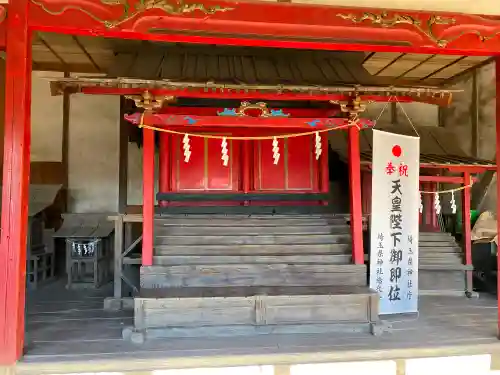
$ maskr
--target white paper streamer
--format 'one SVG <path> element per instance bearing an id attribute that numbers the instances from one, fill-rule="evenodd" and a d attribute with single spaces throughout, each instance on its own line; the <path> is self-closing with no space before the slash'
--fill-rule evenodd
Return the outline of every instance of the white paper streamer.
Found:
<path id="1" fill-rule="evenodd" d="M 275 137 L 274 136 L 272 144 L 273 146 L 273 152 L 274 164 L 277 165 L 279 161 L 280 158 L 279 147 L 278 139 Z"/>
<path id="2" fill-rule="evenodd" d="M 229 157 L 228 153 L 227 142 L 226 136 L 222 138 L 221 146 L 221 150 L 222 156 L 221 154 L 221 159 L 223 163 L 223 166 L 228 166 Z"/>
<path id="3" fill-rule="evenodd" d="M 456 214 L 457 209 L 454 193 L 452 190 L 451 195 L 450 203 L 451 209 L 453 214 Z"/>
<path id="4" fill-rule="evenodd" d="M 419 196 L 420 196 L 419 211 L 421 213 L 423 213 L 423 204 L 422 193 L 420 193 Z"/>
<path id="5" fill-rule="evenodd" d="M 188 163 L 190 159 L 191 154 L 190 143 L 190 139 L 188 134 L 185 134 L 183 140 L 184 159 L 185 162 Z"/>
<path id="6" fill-rule="evenodd" d="M 321 136 L 318 131 L 315 134 L 315 150 L 316 160 L 318 160 L 322 153 L 322 149 Z"/>
<path id="7" fill-rule="evenodd" d="M 439 198 L 439 194 L 437 191 L 434 195 L 434 207 L 437 215 L 439 215 L 441 212 L 441 206 Z"/>

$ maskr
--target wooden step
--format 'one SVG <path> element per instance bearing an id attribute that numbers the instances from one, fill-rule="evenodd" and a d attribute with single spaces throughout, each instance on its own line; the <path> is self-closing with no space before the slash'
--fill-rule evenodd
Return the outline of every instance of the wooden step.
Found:
<path id="1" fill-rule="evenodd" d="M 451 291 L 455 292 L 460 291 L 465 291 L 465 272 L 460 270 L 438 270 L 435 266 L 433 270 L 426 267 L 419 268 L 419 289 L 422 291 L 434 291 L 438 293 L 446 294 Z"/>
<path id="2" fill-rule="evenodd" d="M 155 254 L 158 255 L 245 255 L 273 255 L 277 254 L 281 255 L 332 254 L 330 255 L 341 254 L 352 254 L 352 249 L 351 244 L 312 244 L 302 245 L 298 244 L 286 245 L 254 245 L 256 244 L 231 246 L 223 245 L 209 245 L 200 244 L 196 245 L 176 245 L 178 246 L 163 245 L 155 246 Z"/>
<path id="3" fill-rule="evenodd" d="M 224 264 L 207 266 L 191 265 L 169 266 L 159 266 L 141 267 L 141 288 L 164 289 L 175 287 L 215 287 L 238 286 L 325 286 L 329 285 L 346 286 L 362 286 L 366 284 L 366 265 L 334 265 L 330 264 L 322 265 L 259 264 Z"/>
<path id="4" fill-rule="evenodd" d="M 452 237 L 454 238 L 452 234 L 448 232 L 419 232 L 419 236 L 420 238 L 425 237 Z"/>
<path id="5" fill-rule="evenodd" d="M 282 226 L 304 226 L 308 227 L 315 226 L 322 226 L 347 225 L 345 219 L 339 218 L 326 219 L 320 218 L 289 218 L 275 219 L 277 218 L 260 219 L 245 217 L 236 217 L 238 218 L 231 217 L 223 218 L 217 217 L 212 219 L 202 218 L 175 218 L 167 220 L 155 220 L 155 227 L 170 227 L 174 226 L 199 227 L 222 227 L 245 226 L 271 227 Z"/>
<path id="6" fill-rule="evenodd" d="M 420 248 L 424 247 L 428 248 L 429 247 L 457 247 L 457 243 L 452 241 L 444 241 L 440 242 L 428 241 L 422 242 L 424 241 L 419 241 L 419 246 Z"/>
<path id="7" fill-rule="evenodd" d="M 156 236 L 181 235 L 236 235 L 240 234 L 245 235 L 263 235 L 267 234 L 278 235 L 292 234 L 292 235 L 315 234 L 350 234 L 350 227 L 345 225 L 329 226 L 315 226 L 311 225 L 297 226 L 234 226 L 230 227 L 220 226 L 204 226 L 156 226 L 154 232 Z"/>
<path id="8" fill-rule="evenodd" d="M 303 287 L 288 287 L 260 288 L 244 287 L 246 288 L 217 288 L 215 294 L 207 295 L 207 288 L 198 296 L 195 291 L 184 288 L 173 292 L 168 297 L 158 298 L 139 297 L 134 299 L 135 307 L 134 327 L 136 332 L 144 335 L 142 339 L 148 338 L 171 337 L 232 336 L 277 333 L 285 333 L 334 332 L 340 330 L 356 331 L 362 327 L 368 332 L 370 323 L 378 323 L 378 295 L 365 287 L 340 288 L 336 287 L 311 288 Z M 124 337 L 133 333 L 124 331 Z"/>
<path id="9" fill-rule="evenodd" d="M 163 255 L 154 257 L 154 265 L 168 266 L 173 265 L 190 265 L 235 264 L 350 264 L 352 259 L 351 255 L 275 255 L 271 256 L 261 255 L 238 255 L 216 256 L 209 255 L 205 256 L 195 256 Z"/>
<path id="10" fill-rule="evenodd" d="M 249 218 L 254 219 L 302 219 L 341 219 L 345 220 L 350 218 L 350 214 L 336 214 L 331 213 L 327 214 L 274 214 L 276 215 L 258 214 L 247 215 L 239 214 L 197 214 L 169 215 L 167 214 L 155 216 L 155 220 L 167 220 L 183 218 L 184 219 L 206 219 L 210 220 L 217 219 L 245 219 Z"/>
<path id="11" fill-rule="evenodd" d="M 155 235 L 155 245 L 195 245 L 199 244 L 214 245 L 219 245 L 223 244 L 232 245 L 259 244 L 259 245 L 278 244 L 286 245 L 299 244 L 316 244 L 321 243 L 325 244 L 334 243 L 351 243 L 351 236 L 346 234 L 333 234 L 329 235 L 315 234 L 308 234 L 306 235 L 229 235 L 181 236 L 161 236 Z"/>
<path id="12" fill-rule="evenodd" d="M 458 254 L 462 254 L 462 249 L 459 247 L 455 245 L 456 246 L 419 246 L 419 252 L 420 254 L 427 253 L 445 253 Z"/>
<path id="13" fill-rule="evenodd" d="M 451 252 L 420 252 L 419 254 L 419 258 L 438 259 L 448 259 L 446 258 L 453 259 L 461 259 L 461 255 L 457 253 Z"/>

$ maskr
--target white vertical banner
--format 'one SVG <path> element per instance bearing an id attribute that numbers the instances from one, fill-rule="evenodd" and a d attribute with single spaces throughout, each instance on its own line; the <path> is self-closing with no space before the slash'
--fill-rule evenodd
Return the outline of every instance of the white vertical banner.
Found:
<path id="1" fill-rule="evenodd" d="M 413 312 L 418 312 L 418 241 L 419 219 L 419 174 L 420 138 L 401 135 L 380 131 L 373 129 L 372 190 L 370 266 L 370 288 L 378 292 L 380 297 L 380 314 L 389 314 Z"/>

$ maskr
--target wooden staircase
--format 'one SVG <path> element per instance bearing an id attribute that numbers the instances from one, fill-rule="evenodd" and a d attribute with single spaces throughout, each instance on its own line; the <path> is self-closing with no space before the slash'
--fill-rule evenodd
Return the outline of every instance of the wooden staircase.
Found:
<path id="1" fill-rule="evenodd" d="M 472 271 L 472 267 L 463 266 L 463 260 L 462 249 L 450 233 L 440 232 L 420 232 L 419 245 L 419 288 L 421 294 L 454 295 L 466 294 L 466 270 Z"/>
<path id="2" fill-rule="evenodd" d="M 369 331 L 378 320 L 378 297 L 366 287 L 366 266 L 351 264 L 351 235 L 345 216 L 323 215 L 283 215 L 243 216 L 198 215 L 159 217 L 155 223 L 155 250 L 153 267 L 141 267 L 141 296 L 135 299 L 135 327 L 124 331 L 124 336 L 140 343 L 146 338 L 249 335 L 253 334 L 319 332 L 345 330 Z"/>

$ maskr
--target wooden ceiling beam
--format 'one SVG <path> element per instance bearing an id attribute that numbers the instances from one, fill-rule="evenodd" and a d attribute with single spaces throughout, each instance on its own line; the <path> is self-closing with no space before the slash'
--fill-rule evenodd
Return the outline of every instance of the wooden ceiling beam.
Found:
<path id="1" fill-rule="evenodd" d="M 451 86 L 456 84 L 465 79 L 473 72 L 493 62 L 495 58 L 496 57 L 492 57 L 478 64 L 466 69 L 463 71 L 449 78 L 444 80 L 441 84 L 443 86 Z"/>
<path id="2" fill-rule="evenodd" d="M 59 60 L 61 64 L 65 67 L 67 68 L 63 70 L 64 71 L 68 71 L 67 69 L 68 64 L 66 62 L 50 45 L 41 35 L 42 34 L 38 33 L 37 37 L 44 46 L 55 56 L 57 60 Z"/>
<path id="3" fill-rule="evenodd" d="M 429 61 L 437 55 L 434 54 L 423 60 L 419 63 L 406 71 L 402 74 L 395 78 L 398 80 L 405 77 L 407 74 L 416 69 L 424 64 Z"/>
<path id="4" fill-rule="evenodd" d="M 374 76 L 377 76 L 385 70 L 396 62 L 404 56 L 406 55 L 403 53 L 393 59 L 387 64 L 374 74 Z"/>
<path id="5" fill-rule="evenodd" d="M 446 69 L 468 57 L 469 56 L 462 56 L 445 65 L 431 73 L 426 76 L 419 79 L 417 80 L 420 82 L 424 81 L 429 78 Z"/>
<path id="6" fill-rule="evenodd" d="M 61 63 L 53 62 L 39 62 L 35 60 L 33 62 L 33 70 L 38 71 L 49 71 L 58 72 L 81 73 L 96 73 L 95 69 L 92 65 L 88 64 L 68 64 L 62 65 Z"/>
<path id="7" fill-rule="evenodd" d="M 99 74 L 100 73 L 104 73 L 100 67 L 78 38 L 77 36 L 73 35 L 72 37 L 73 41 L 77 44 L 80 49 L 85 55 L 90 62 Z"/>

